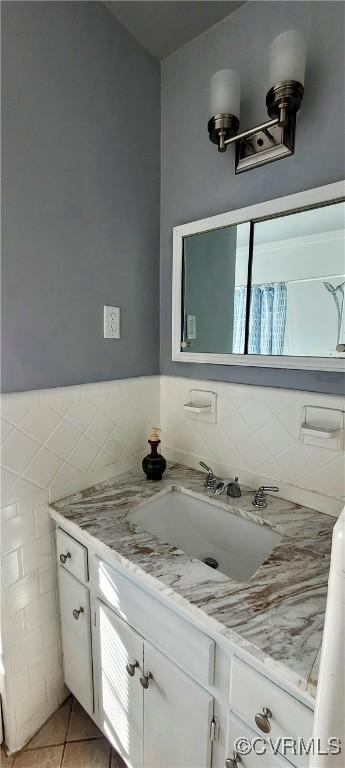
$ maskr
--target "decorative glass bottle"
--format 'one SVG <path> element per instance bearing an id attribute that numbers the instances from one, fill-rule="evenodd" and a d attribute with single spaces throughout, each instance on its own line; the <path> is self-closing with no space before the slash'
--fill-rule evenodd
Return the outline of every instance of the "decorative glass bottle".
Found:
<path id="1" fill-rule="evenodd" d="M 166 460 L 157 450 L 160 443 L 160 434 L 161 430 L 158 428 L 153 428 L 150 435 L 148 442 L 151 447 L 151 452 L 146 456 L 144 458 L 142 462 L 142 467 L 144 472 L 149 480 L 156 481 L 161 480 L 166 467 Z"/>

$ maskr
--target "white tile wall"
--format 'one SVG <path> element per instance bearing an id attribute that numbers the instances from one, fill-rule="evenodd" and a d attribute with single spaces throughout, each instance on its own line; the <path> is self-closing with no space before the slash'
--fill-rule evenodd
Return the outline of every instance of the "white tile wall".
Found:
<path id="1" fill-rule="evenodd" d="M 2 599 L 2 625 L 5 674 L 4 706 L 6 742 L 11 751 L 19 749 L 57 707 L 64 696 L 56 589 L 56 571 L 53 553 L 52 529 L 48 513 L 48 500 L 78 490 L 126 468 L 128 462 L 136 462 L 146 448 L 146 440 L 151 427 L 159 423 L 159 377 L 147 377 L 129 380 L 1 396 L 1 468 L 2 472 L 1 505 Z"/>
<path id="2" fill-rule="evenodd" d="M 129 380 L 17 394 L 3 395 L 1 399 L 1 462 L 3 474 L 2 493 L 2 505 L 9 505 L 14 501 L 24 498 L 73 479 L 81 480 L 80 473 L 87 473 L 131 455 L 133 450 L 140 450 L 145 440 L 147 427 L 158 418 L 159 398 L 159 377 L 146 377 Z M 136 439 L 129 449 L 134 433 Z"/>
<path id="3" fill-rule="evenodd" d="M 137 463 L 145 450 L 148 431 L 154 425 L 162 425 L 162 449 L 166 456 L 195 467 L 202 457 L 222 476 L 239 474 L 241 482 L 257 485 L 267 481 L 281 486 L 281 495 L 328 512 L 338 512 L 344 496 L 344 463 L 342 454 L 301 444 L 298 439 L 303 404 L 314 404 L 345 408 L 344 398 L 281 390 L 252 387 L 174 377 L 147 377 L 113 382 L 1 396 L 1 459 L 2 481 L 1 498 L 3 593 L 3 650 L 6 673 L 4 690 L 6 742 L 12 751 L 21 747 L 56 708 L 64 695 L 59 638 L 55 568 L 51 526 L 48 514 L 48 500 L 76 491 Z M 218 395 L 218 421 L 214 424 L 194 421 L 182 410 L 192 386 L 216 391 Z"/>
<path id="4" fill-rule="evenodd" d="M 284 497 L 331 514 L 339 513 L 344 503 L 345 491 L 344 452 L 313 447 L 299 442 L 299 436 L 303 406 L 311 404 L 331 408 L 345 409 L 345 397 L 316 394 L 307 392 L 238 385 L 221 382 L 193 380 L 187 378 L 161 376 L 161 419 L 163 452 L 167 457 L 174 458 L 192 466 L 197 466 L 200 458 L 209 463 L 224 477 L 238 475 L 243 482 L 255 486 L 265 483 L 280 486 L 280 494 Z M 202 422 L 191 418 L 182 405 L 189 401 L 189 391 L 192 387 L 218 392 L 218 415 L 216 424 Z"/>

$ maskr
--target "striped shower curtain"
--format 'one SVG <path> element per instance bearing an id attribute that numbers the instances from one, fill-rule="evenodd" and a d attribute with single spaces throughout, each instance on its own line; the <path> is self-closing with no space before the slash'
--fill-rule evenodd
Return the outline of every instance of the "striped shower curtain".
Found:
<path id="1" fill-rule="evenodd" d="M 276 283 L 271 284 L 253 285 L 251 291 L 250 315 L 249 320 L 248 354 L 283 355 L 286 320 L 287 304 L 287 288 L 286 283 Z M 246 303 L 247 288 L 243 286 L 235 288 L 234 307 L 233 353 L 244 354 Z"/>

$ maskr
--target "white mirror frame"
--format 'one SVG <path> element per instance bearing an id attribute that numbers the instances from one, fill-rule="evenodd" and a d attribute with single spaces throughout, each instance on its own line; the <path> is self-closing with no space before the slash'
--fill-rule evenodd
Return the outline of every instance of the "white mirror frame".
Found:
<path id="1" fill-rule="evenodd" d="M 183 237 L 229 226 L 269 217 L 289 212 L 293 212 L 328 202 L 335 202 L 345 197 L 345 180 L 288 196 L 279 198 L 179 226 L 173 229 L 173 266 L 172 289 L 172 361 L 258 367 L 306 369 L 344 372 L 345 362 L 343 357 L 307 357 L 256 355 L 246 355 L 227 353 L 197 353 L 181 351 L 181 322 Z"/>

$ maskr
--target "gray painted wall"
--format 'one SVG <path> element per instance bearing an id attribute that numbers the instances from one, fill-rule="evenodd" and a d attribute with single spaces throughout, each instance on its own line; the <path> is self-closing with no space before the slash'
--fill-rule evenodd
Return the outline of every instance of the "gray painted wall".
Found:
<path id="1" fill-rule="evenodd" d="M 319 372 L 285 371 L 260 368 L 186 364 L 171 361 L 171 293 L 172 227 L 186 222 L 344 179 L 344 4 L 339 2 L 265 2 L 248 2 L 217 25 L 169 57 L 162 65 L 162 177 L 161 200 L 161 373 L 270 386 L 294 388 L 333 393 L 341 392 L 345 384 L 342 374 Z M 209 77 L 220 68 L 233 67 L 240 71 L 242 89 L 241 108 L 241 125 L 245 128 L 265 119 L 269 44 L 278 33 L 293 27 L 299 28 L 305 35 L 308 47 L 304 102 L 298 119 L 296 154 L 292 157 L 235 177 L 233 150 L 221 156 L 209 141 L 207 134 Z"/>
<path id="2" fill-rule="evenodd" d="M 2 389 L 6 392 L 83 383 L 158 372 L 159 320 L 160 67 L 100 2 L 3 2 L 2 7 L 3 64 L 3 184 L 2 337 Z M 122 336 L 120 341 L 103 340 L 103 304 L 121 306 Z"/>

